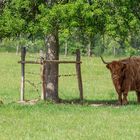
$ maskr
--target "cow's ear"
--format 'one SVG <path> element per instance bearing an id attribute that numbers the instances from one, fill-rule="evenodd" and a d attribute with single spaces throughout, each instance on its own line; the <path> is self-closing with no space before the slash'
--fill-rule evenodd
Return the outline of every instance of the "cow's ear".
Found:
<path id="1" fill-rule="evenodd" d="M 105 66 L 109 69 L 110 69 L 110 65 L 108 64 Z"/>

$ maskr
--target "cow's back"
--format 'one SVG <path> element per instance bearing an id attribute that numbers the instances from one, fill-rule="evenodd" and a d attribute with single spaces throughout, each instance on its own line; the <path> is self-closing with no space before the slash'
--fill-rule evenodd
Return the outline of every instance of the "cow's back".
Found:
<path id="1" fill-rule="evenodd" d="M 131 90 L 136 90 L 140 91 L 140 57 L 132 57 L 130 58 L 122 60 L 125 61 L 127 64 L 126 63 L 127 67 L 126 74 L 126 79 L 127 77 L 129 81 L 130 79 L 131 86 Z"/>

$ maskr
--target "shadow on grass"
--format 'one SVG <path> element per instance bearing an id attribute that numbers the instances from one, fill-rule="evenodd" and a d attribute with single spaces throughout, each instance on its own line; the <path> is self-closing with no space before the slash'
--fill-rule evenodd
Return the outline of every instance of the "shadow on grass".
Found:
<path id="1" fill-rule="evenodd" d="M 59 99 L 59 101 L 55 102 L 47 100 L 46 99 L 45 103 L 50 104 L 64 104 L 77 105 L 90 106 L 97 107 L 102 106 L 107 106 L 118 107 L 122 106 L 117 104 L 117 100 L 91 100 L 83 99 L 85 100 L 75 99 Z M 33 105 L 43 103 L 44 105 L 44 101 L 39 99 L 34 99 L 36 100 L 30 100 L 14 102 L 8 103 L 10 104 L 14 104 L 16 103 L 24 105 Z M 128 105 L 140 105 L 140 104 L 135 101 L 129 101 Z M 5 104 L 3 102 L 1 103 L 0 101 L 0 106 Z"/>
<path id="2" fill-rule="evenodd" d="M 96 106 L 121 106 L 117 104 L 117 100 L 85 100 L 87 99 L 83 100 L 77 99 L 65 100 L 61 99 L 60 102 L 60 103 L 67 104 L 77 104 L 81 105 Z M 129 101 L 128 105 L 137 105 L 139 104 L 135 101 Z"/>

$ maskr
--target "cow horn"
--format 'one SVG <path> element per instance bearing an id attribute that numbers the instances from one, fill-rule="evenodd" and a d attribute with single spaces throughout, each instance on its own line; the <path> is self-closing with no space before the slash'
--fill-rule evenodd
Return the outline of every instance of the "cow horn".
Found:
<path id="1" fill-rule="evenodd" d="M 105 62 L 105 61 L 102 56 L 100 56 L 103 63 L 105 64 L 109 64 L 111 62 Z"/>

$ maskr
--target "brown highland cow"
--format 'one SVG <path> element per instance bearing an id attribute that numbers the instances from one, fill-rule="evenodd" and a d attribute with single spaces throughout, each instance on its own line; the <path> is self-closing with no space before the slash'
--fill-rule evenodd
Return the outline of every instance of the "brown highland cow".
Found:
<path id="1" fill-rule="evenodd" d="M 105 65 L 106 63 L 106 67 L 110 70 L 113 83 L 118 94 L 118 102 L 120 105 L 124 105 L 128 103 L 127 98 L 128 92 L 131 91 L 136 91 L 137 95 L 137 100 L 140 104 L 140 57 L 130 57 L 122 60 L 109 62 L 105 62 L 103 58 L 101 57 L 102 60 Z"/>

